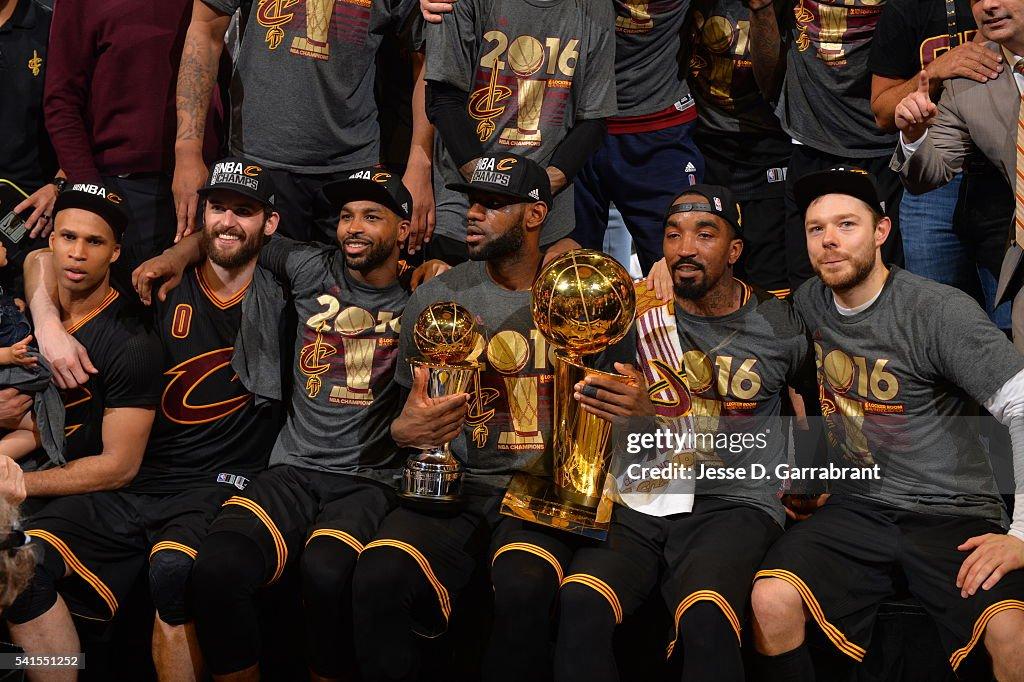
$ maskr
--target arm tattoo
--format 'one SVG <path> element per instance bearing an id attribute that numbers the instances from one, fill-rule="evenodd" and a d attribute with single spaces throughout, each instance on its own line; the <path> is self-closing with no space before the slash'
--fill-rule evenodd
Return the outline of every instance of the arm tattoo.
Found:
<path id="1" fill-rule="evenodd" d="M 186 37 L 179 69 L 176 93 L 177 141 L 202 140 L 212 91 L 216 80 L 217 66 L 217 56 L 209 44 L 190 30 Z"/>

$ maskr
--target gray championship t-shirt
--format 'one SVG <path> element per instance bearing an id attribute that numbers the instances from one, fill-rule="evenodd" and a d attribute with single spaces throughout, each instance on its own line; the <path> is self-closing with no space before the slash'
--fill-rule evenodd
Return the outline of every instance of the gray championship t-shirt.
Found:
<path id="1" fill-rule="evenodd" d="M 816 277 L 806 282 L 795 294 L 795 306 L 810 332 L 814 346 L 822 411 L 835 464 L 846 467 L 880 467 L 881 481 L 832 480 L 830 492 L 856 495 L 879 503 L 914 511 L 985 518 L 998 522 L 1004 516 L 986 450 L 979 438 L 978 408 L 1024 367 L 1024 359 L 972 298 L 958 290 L 893 267 L 877 300 L 865 310 L 848 317 L 837 312 L 832 292 Z"/>
<path id="2" fill-rule="evenodd" d="M 451 443 L 453 452 L 475 479 L 496 489 L 505 487 L 514 473 L 521 472 L 550 477 L 553 409 L 553 348 L 534 326 L 531 310 L 531 291 L 509 291 L 496 284 L 487 272 L 484 261 L 470 261 L 459 265 L 418 288 L 410 298 L 403 317 L 395 381 L 405 387 L 411 387 L 412 377 L 408 360 L 421 356 L 412 338 L 412 330 L 421 311 L 433 303 L 443 301 L 457 301 L 474 315 L 481 336 L 471 357 L 481 363 L 479 393 L 470 385 L 470 408 L 463 435 Z M 600 356 L 585 358 L 587 366 L 607 369 L 613 353 L 610 349 Z"/>
<path id="3" fill-rule="evenodd" d="M 871 50 L 871 40 L 884 5 L 884 0 L 799 0 L 793 4 L 791 16 L 780 19 L 788 24 L 787 70 L 783 89 L 776 111 L 784 129 L 794 139 L 815 149 L 841 157 L 868 158 L 890 155 L 897 140 L 896 134 L 883 133 L 877 127 L 870 107 L 871 77 L 867 64 Z"/>
<path id="4" fill-rule="evenodd" d="M 398 283 L 379 289 L 356 282 L 345 270 L 344 255 L 338 247 L 304 244 L 277 236 L 263 245 L 258 264 L 275 274 L 292 294 L 298 319 L 292 370 L 293 384 L 287 418 L 271 453 L 270 465 L 287 464 L 303 468 L 359 475 L 392 483 L 399 466 L 389 428 L 401 408 L 399 387 L 393 382 L 401 317 L 409 295 Z"/>
<path id="5" fill-rule="evenodd" d="M 782 396 L 789 386 L 814 383 L 809 341 L 803 323 L 790 304 L 762 291 L 753 290 L 739 310 L 725 316 L 709 318 L 690 315 L 676 307 L 677 328 L 684 365 L 679 369 L 689 388 L 693 420 L 697 433 L 715 434 L 718 442 L 726 435 L 729 445 L 698 442 L 696 476 L 701 476 L 702 469 L 717 469 L 723 473 L 742 472 L 745 478 L 727 479 L 697 478 L 696 495 L 714 496 L 756 506 L 772 516 L 780 525 L 784 523 L 785 513 L 778 499 L 781 481 L 775 477 L 776 466 L 787 461 L 788 433 L 781 418 Z"/>
<path id="6" fill-rule="evenodd" d="M 691 28 L 693 45 L 690 66 L 693 86 L 692 91 L 698 106 L 698 115 L 703 129 L 726 134 L 739 133 L 763 133 L 773 137 L 781 135 L 781 129 L 772 107 L 763 97 L 754 78 L 749 39 L 749 10 L 742 0 L 695 0 L 692 10 Z"/>
<path id="7" fill-rule="evenodd" d="M 485 152 L 514 152 L 546 166 L 558 145 L 578 120 L 607 118 L 616 114 L 614 23 L 613 9 L 607 1 L 553 0 L 460 0 L 440 24 L 426 25 L 427 55 L 426 80 L 447 84 L 468 93 L 468 114 Z M 447 190 L 445 184 L 464 181 L 438 136 L 434 151 L 434 181 L 436 205 L 436 234 L 464 242 L 468 204 L 465 195 Z M 572 185 L 557 195 L 542 234 L 542 244 L 550 244 L 568 235 L 575 226 Z"/>
<path id="8" fill-rule="evenodd" d="M 328 173 L 376 164 L 379 160 L 379 131 L 374 93 L 375 55 L 383 35 L 397 20 L 400 0 L 308 0 L 302 2 L 254 1 L 231 81 L 231 152 L 273 168 L 305 173 Z M 240 7 L 241 0 L 202 0 L 212 8 L 231 15 Z"/>
<path id="9" fill-rule="evenodd" d="M 687 17 L 690 0 L 614 0 L 615 12 L 615 73 L 619 116 L 638 116 L 661 111 L 676 103 L 687 103 L 690 90 L 686 80 L 687 74 L 686 65 L 682 61 L 682 27 Z"/>

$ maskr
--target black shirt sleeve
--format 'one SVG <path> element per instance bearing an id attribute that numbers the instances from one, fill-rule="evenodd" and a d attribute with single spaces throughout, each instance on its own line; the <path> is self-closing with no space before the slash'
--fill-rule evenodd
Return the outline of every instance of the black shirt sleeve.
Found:
<path id="1" fill-rule="evenodd" d="M 426 105 L 428 117 L 437 129 L 443 142 L 456 164 L 461 167 L 484 152 L 477 136 L 472 132 L 473 128 L 467 113 L 468 93 L 448 84 L 430 80 L 427 84 Z"/>
<path id="2" fill-rule="evenodd" d="M 570 183 L 592 154 L 597 151 L 605 137 L 606 125 L 604 119 L 590 119 L 577 122 L 569 131 L 567 135 L 553 152 L 549 165 L 561 170 Z"/>

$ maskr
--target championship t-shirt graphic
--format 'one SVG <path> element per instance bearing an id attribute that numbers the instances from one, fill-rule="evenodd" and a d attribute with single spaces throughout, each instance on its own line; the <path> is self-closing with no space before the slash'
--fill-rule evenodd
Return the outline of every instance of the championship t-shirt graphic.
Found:
<path id="1" fill-rule="evenodd" d="M 376 74 L 375 57 L 384 35 L 396 32 L 401 0 L 253 0 L 235 64 L 230 93 L 232 115 L 230 131 L 231 152 L 275 169 L 294 172 L 327 173 L 371 165 L 379 161 L 379 131 L 374 86 Z M 203 0 L 210 7 L 229 16 L 236 13 L 244 0 Z"/>
<path id="2" fill-rule="evenodd" d="M 883 8 L 884 0 L 855 0 L 843 2 L 819 2 L 815 0 L 800 0 L 794 8 L 794 13 L 797 30 L 796 43 L 800 51 L 814 49 L 819 60 L 827 64 L 837 66 L 846 66 L 848 51 L 865 45 L 871 38 Z"/>
<path id="3" fill-rule="evenodd" d="M 511 37 L 499 30 L 485 32 L 484 49 L 476 70 L 475 85 L 468 102 L 469 116 L 477 122 L 476 131 L 481 142 L 496 142 L 505 147 L 535 147 L 541 145 L 543 138 L 542 128 L 561 128 L 565 126 L 571 86 L 579 56 L 580 36 L 553 37 L 525 35 Z"/>
<path id="4" fill-rule="evenodd" d="M 259 0 L 256 12 L 256 21 L 263 31 L 263 38 L 269 50 L 277 50 L 284 44 L 292 54 L 325 61 L 330 59 L 331 43 L 340 41 L 351 45 L 361 45 L 366 42 L 371 14 L 371 4 L 369 0 Z M 293 37 L 286 41 L 286 30 Z"/>
<path id="5" fill-rule="evenodd" d="M 779 131 L 779 125 L 770 105 L 765 101 L 755 81 L 750 53 L 749 33 L 750 29 L 749 10 L 740 0 L 700 0 L 693 5 L 691 25 L 693 47 L 689 67 L 692 77 L 692 90 L 698 104 L 702 118 L 710 129 L 726 132 Z"/>

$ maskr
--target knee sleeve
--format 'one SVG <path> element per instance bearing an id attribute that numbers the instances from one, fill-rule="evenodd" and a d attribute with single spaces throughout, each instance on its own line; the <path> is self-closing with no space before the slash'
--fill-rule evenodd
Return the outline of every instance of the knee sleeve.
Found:
<path id="1" fill-rule="evenodd" d="M 164 549 L 157 552 L 151 556 L 149 564 L 149 582 L 152 599 L 161 620 L 169 625 L 175 626 L 185 624 L 188 620 L 187 593 L 194 562 L 190 556 L 180 551 Z"/>
<path id="2" fill-rule="evenodd" d="M 301 588 L 307 628 L 308 662 L 311 668 L 321 676 L 329 678 L 354 678 L 354 655 L 352 643 L 351 580 L 358 556 L 352 547 L 329 537 L 314 537 L 305 547 L 301 560 Z"/>
<path id="3" fill-rule="evenodd" d="M 555 657 L 555 681 L 560 682 L 614 682 L 619 679 L 613 649 L 613 637 L 616 625 L 615 615 L 607 600 L 595 590 L 579 583 L 568 583 L 559 592 L 560 618 Z"/>
<path id="4" fill-rule="evenodd" d="M 551 667 L 550 657 L 552 632 L 552 613 L 559 586 L 558 575 L 550 563 L 531 553 L 522 551 L 512 551 L 499 554 L 492 567 L 495 611 L 493 628 L 484 663 L 484 679 L 495 682 L 529 679 L 549 679 Z"/>
<path id="5" fill-rule="evenodd" d="M 679 636 L 682 640 L 685 648 L 692 652 L 694 648 L 720 650 L 726 649 L 739 648 L 739 641 L 735 631 L 730 624 L 726 616 L 717 605 L 707 601 L 699 601 L 688 608 L 681 617 L 679 624 Z"/>
<path id="6" fill-rule="evenodd" d="M 683 651 L 683 682 L 694 682 L 711 679 L 727 682 L 741 682 L 746 678 L 737 634 L 720 608 L 711 602 L 700 601 L 688 608 L 680 618 L 679 635 L 681 647 L 677 644 L 674 651 Z"/>
<path id="7" fill-rule="evenodd" d="M 215 674 L 228 674 L 254 665 L 259 659 L 259 634 L 256 596 L 273 567 L 267 568 L 261 551 L 256 542 L 242 534 L 233 532 L 214 532 L 203 542 L 193 569 L 192 581 L 193 609 L 199 642 L 211 672 Z"/>
<path id="8" fill-rule="evenodd" d="M 64 561 L 60 554 L 45 542 L 34 542 L 37 546 L 37 559 L 34 573 L 30 582 L 9 607 L 4 610 L 4 616 L 10 623 L 21 624 L 31 621 L 46 613 L 55 604 L 58 594 L 56 585 L 57 581 L 63 578 L 67 569 Z"/>
<path id="9" fill-rule="evenodd" d="M 546 618 L 550 613 L 558 595 L 559 579 L 554 567 L 545 560 L 531 553 L 520 551 L 503 552 L 493 563 L 491 574 L 495 595 L 495 610 L 499 613 L 509 612 L 522 613 L 527 610 L 535 610 L 541 612 Z"/>
<path id="10" fill-rule="evenodd" d="M 308 543 L 303 552 L 300 565 L 301 571 L 303 600 L 307 608 L 317 608 L 325 602 L 333 604 L 343 599 L 351 590 L 351 578 L 358 556 L 354 550 L 346 544 L 330 538 L 317 537 Z"/>
<path id="11" fill-rule="evenodd" d="M 364 681 L 417 679 L 419 667 L 419 643 L 413 633 L 414 626 L 413 609 L 418 597 L 426 597 L 428 591 L 432 594 L 433 590 L 414 560 L 402 551 L 384 548 L 366 551 L 360 556 L 353 578 L 354 639 L 358 661 Z M 435 609 L 437 601 L 433 596 Z"/>
<path id="12" fill-rule="evenodd" d="M 410 608 L 420 582 L 426 582 L 426 578 L 415 563 L 403 552 L 389 548 L 372 550 L 361 556 L 353 577 L 353 599 L 360 609 L 369 610 L 377 612 L 394 608 Z"/>

